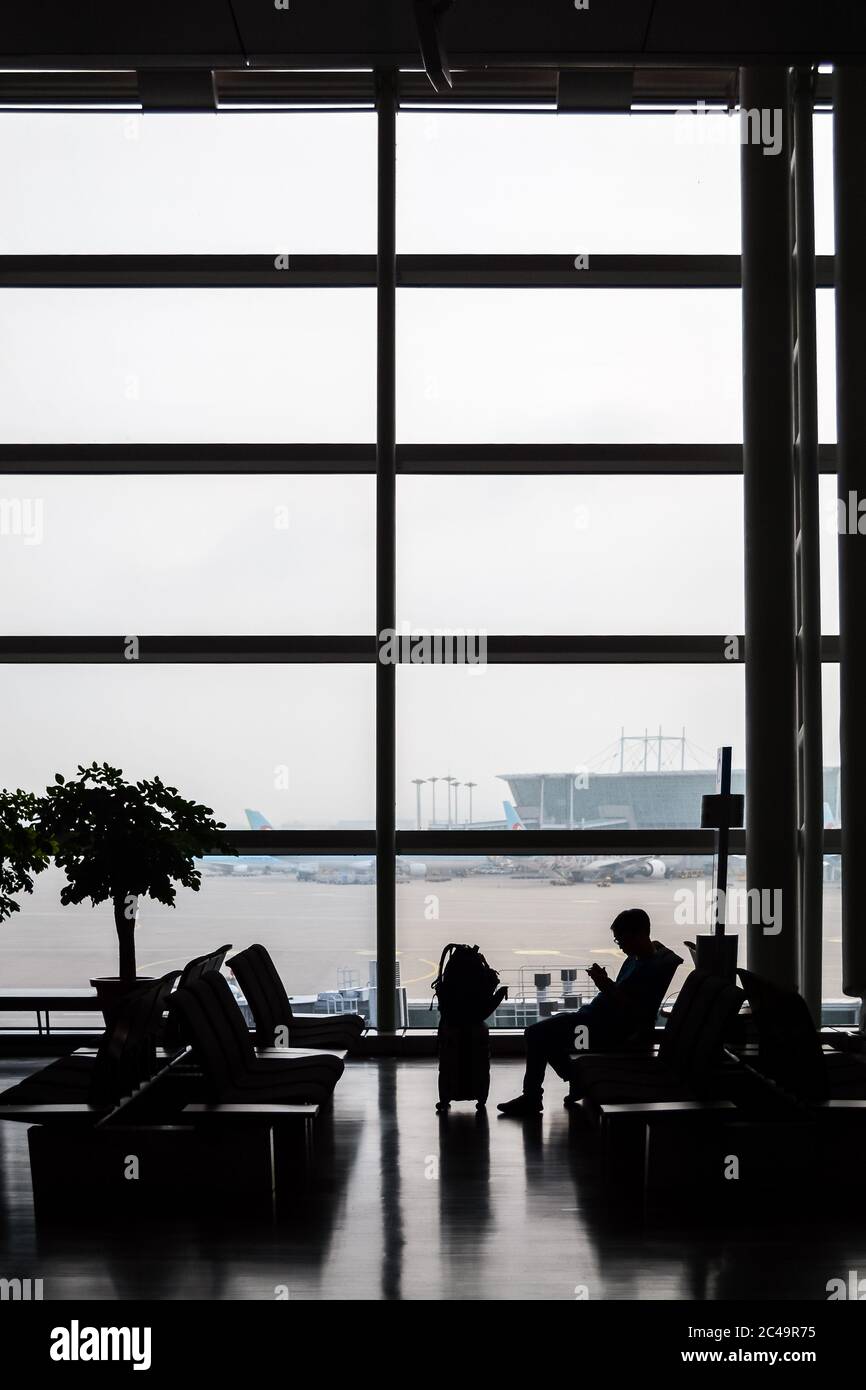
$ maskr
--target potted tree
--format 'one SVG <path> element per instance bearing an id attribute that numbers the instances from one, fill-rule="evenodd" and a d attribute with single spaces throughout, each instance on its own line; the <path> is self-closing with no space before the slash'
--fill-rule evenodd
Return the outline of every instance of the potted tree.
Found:
<path id="1" fill-rule="evenodd" d="M 54 843 L 54 861 L 65 873 L 67 881 L 60 894 L 63 906 L 88 900 L 94 905 L 111 902 L 118 942 L 118 976 L 91 980 L 105 1012 L 136 985 L 136 923 L 139 897 L 146 895 L 170 907 L 175 905 L 177 883 L 198 892 L 202 879 L 194 861 L 207 853 L 231 853 L 223 839 L 224 824 L 214 820 L 211 809 L 182 797 L 176 788 L 165 785 L 159 777 L 132 783 L 125 780 L 122 772 L 106 763 L 78 767 L 77 777 L 67 780 L 57 773 L 44 798 L 43 822 Z"/>
<path id="2" fill-rule="evenodd" d="M 32 893 L 34 876 L 42 871 L 48 864 L 53 846 L 40 821 L 40 800 L 32 794 L 19 789 L 11 791 L 4 789 L 0 791 L 0 923 L 21 909 L 13 895 L 22 892 Z"/>

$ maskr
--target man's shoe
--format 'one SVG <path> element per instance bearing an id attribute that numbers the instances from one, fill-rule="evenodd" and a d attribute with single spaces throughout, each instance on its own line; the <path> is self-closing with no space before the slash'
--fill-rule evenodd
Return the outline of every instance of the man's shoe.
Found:
<path id="1" fill-rule="evenodd" d="M 542 1112 L 543 1108 L 542 1100 L 522 1095 L 514 1099 L 498 1104 L 497 1108 L 503 1115 L 515 1117 L 533 1116 Z"/>

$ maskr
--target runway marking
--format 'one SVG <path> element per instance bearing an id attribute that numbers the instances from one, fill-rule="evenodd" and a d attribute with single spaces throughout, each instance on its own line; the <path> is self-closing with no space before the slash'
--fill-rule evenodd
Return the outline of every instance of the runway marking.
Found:
<path id="1" fill-rule="evenodd" d="M 180 962 L 185 965 L 189 957 L 186 955 L 181 955 L 151 962 L 144 964 L 139 964 L 138 971 L 149 971 L 160 965 L 169 964 Z"/>
<path id="2" fill-rule="evenodd" d="M 406 981 L 401 982 L 404 987 L 427 980 L 434 978 L 438 969 L 438 961 L 431 961 L 424 958 L 419 958 L 420 963 L 425 963 L 433 967 L 429 974 L 422 975 Z"/>
<path id="3" fill-rule="evenodd" d="M 530 956 L 537 955 L 550 955 L 559 956 L 563 953 L 560 950 L 551 948 L 537 948 L 532 950 L 526 949 L 513 949 L 513 954 Z"/>

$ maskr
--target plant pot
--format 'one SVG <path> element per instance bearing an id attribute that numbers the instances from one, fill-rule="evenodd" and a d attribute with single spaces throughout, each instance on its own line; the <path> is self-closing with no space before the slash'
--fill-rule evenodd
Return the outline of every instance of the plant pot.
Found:
<path id="1" fill-rule="evenodd" d="M 97 998 L 107 1026 L 111 1019 L 119 1004 L 133 991 L 142 986 L 153 982 L 156 977 L 143 977 L 139 976 L 133 981 L 116 977 L 97 977 L 90 980 L 90 984 L 96 990 Z"/>

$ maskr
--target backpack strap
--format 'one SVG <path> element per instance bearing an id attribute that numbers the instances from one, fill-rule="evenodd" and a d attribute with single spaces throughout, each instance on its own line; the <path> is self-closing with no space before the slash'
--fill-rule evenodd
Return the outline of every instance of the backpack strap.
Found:
<path id="1" fill-rule="evenodd" d="M 446 963 L 446 957 L 457 949 L 457 943 L 449 943 L 443 949 L 440 959 L 437 975 L 431 986 L 431 989 L 435 995 L 441 983 Z M 431 1002 L 428 1011 L 432 1011 L 435 999 L 431 998 Z"/>

